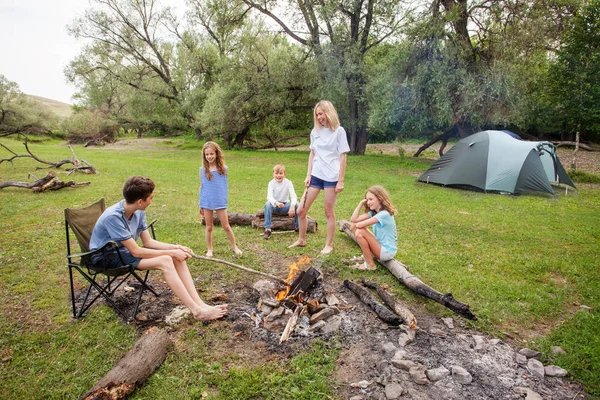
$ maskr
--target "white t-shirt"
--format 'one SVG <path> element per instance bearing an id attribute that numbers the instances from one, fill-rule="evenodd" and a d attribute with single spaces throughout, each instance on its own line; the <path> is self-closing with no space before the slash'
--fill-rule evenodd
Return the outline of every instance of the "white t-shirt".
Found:
<path id="1" fill-rule="evenodd" d="M 293 207 L 298 202 L 297 196 L 294 189 L 293 184 L 288 178 L 284 178 L 280 184 L 274 179 L 271 180 L 268 185 L 267 201 L 274 206 L 276 201 L 283 203 L 285 203 L 291 200 L 291 206 Z"/>
<path id="2" fill-rule="evenodd" d="M 345 128 L 340 126 L 333 131 L 327 128 L 312 129 L 310 137 L 310 149 L 314 151 L 314 156 L 311 175 L 328 182 L 335 182 L 339 180 L 340 162 L 341 154 L 351 151 L 348 144 Z"/>

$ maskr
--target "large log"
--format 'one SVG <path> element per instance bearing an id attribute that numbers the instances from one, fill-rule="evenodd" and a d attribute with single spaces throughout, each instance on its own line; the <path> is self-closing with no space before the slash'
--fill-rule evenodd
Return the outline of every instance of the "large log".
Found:
<path id="1" fill-rule="evenodd" d="M 411 311 L 405 306 L 400 302 L 393 299 L 391 295 L 387 292 L 379 285 L 364 278 L 361 281 L 363 285 L 369 288 L 375 289 L 379 296 L 383 299 L 385 304 L 396 313 L 411 330 L 417 330 L 417 323 L 416 319 Z"/>
<path id="2" fill-rule="evenodd" d="M 229 212 L 227 213 L 230 225 L 250 225 L 255 229 L 264 229 L 264 211 L 260 211 L 256 214 L 239 213 Z M 271 229 L 274 231 L 294 231 L 294 226 L 293 219 L 286 215 L 273 214 L 272 219 L 272 224 Z M 308 221 L 307 228 L 307 232 L 312 233 L 317 232 L 318 226 L 317 221 L 311 217 L 307 217 Z M 220 221 L 217 213 L 214 213 L 214 225 L 220 225 Z M 206 225 L 205 219 L 202 217 L 202 224 Z"/>
<path id="3" fill-rule="evenodd" d="M 405 265 L 395 259 L 387 261 L 379 262 L 384 266 L 404 285 L 418 294 L 433 300 L 439 303 L 467 319 L 476 320 L 476 316 L 471 312 L 468 305 L 460 302 L 453 298 L 452 294 L 448 293 L 444 295 L 425 284 L 417 277 L 409 272 Z M 356 242 L 355 236 L 350 229 L 351 223 L 345 220 L 339 220 L 340 230 L 346 233 L 350 238 Z"/>
<path id="4" fill-rule="evenodd" d="M 375 299 L 367 289 L 349 280 L 345 280 L 344 285 L 350 290 L 365 304 L 375 311 L 378 316 L 384 321 L 389 324 L 396 326 L 401 324 L 400 318 L 384 305 Z"/>
<path id="5" fill-rule="evenodd" d="M 122 358 L 119 361 L 111 371 L 96 384 L 93 388 L 80 398 L 80 400 L 112 400 L 123 399 L 128 395 L 134 391 L 136 387 L 147 379 L 162 363 L 165 359 L 170 340 L 166 331 L 162 329 L 152 328 L 139 338 L 132 349 Z"/>

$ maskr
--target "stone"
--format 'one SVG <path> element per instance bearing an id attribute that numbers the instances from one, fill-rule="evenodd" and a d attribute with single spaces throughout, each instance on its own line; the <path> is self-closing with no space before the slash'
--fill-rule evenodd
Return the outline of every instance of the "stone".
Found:
<path id="1" fill-rule="evenodd" d="M 253 285 L 253 289 L 257 291 L 262 298 L 269 299 L 275 299 L 278 290 L 277 289 L 275 283 L 270 280 L 259 280 Z"/>
<path id="2" fill-rule="evenodd" d="M 405 360 L 401 359 L 401 360 L 392 359 L 391 362 L 395 367 L 403 370 L 408 371 L 413 367 L 418 365 L 418 364 L 410 360 Z"/>
<path id="3" fill-rule="evenodd" d="M 326 322 L 321 320 L 314 324 L 310 326 L 309 331 L 310 332 L 317 332 L 321 330 L 326 324 Z"/>
<path id="4" fill-rule="evenodd" d="M 502 340 L 497 338 L 494 338 L 489 341 L 490 344 L 495 346 L 496 345 L 497 345 L 502 342 Z"/>
<path id="5" fill-rule="evenodd" d="M 556 355 L 559 354 L 566 354 L 565 350 L 563 349 L 559 346 L 551 346 L 551 352 Z"/>
<path id="6" fill-rule="evenodd" d="M 527 389 L 525 400 L 543 400 L 542 396 L 536 392 L 532 391 L 531 389 Z"/>
<path id="7" fill-rule="evenodd" d="M 309 335 L 309 332 L 310 324 L 308 316 L 304 315 L 301 315 L 298 319 L 295 328 L 294 327 L 294 332 L 296 335 L 305 337 Z"/>
<path id="8" fill-rule="evenodd" d="M 364 396 L 360 395 L 355 395 L 357 396 L 353 396 L 348 400 L 364 400 Z"/>
<path id="9" fill-rule="evenodd" d="M 454 329 L 454 322 L 453 318 L 449 317 L 445 318 L 442 318 L 442 320 L 446 326 L 450 329 Z"/>
<path id="10" fill-rule="evenodd" d="M 326 303 L 331 306 L 334 306 L 341 303 L 340 302 L 339 299 L 333 294 L 327 294 L 325 298 Z"/>
<path id="11" fill-rule="evenodd" d="M 385 354 L 395 352 L 396 348 L 396 347 L 393 342 L 386 342 L 381 346 Z"/>
<path id="12" fill-rule="evenodd" d="M 326 334 L 329 333 L 334 332 L 340 329 L 341 324 L 342 320 L 342 316 L 336 315 L 327 320 L 326 322 L 325 320 L 325 326 L 321 329 L 322 333 Z"/>
<path id="13" fill-rule="evenodd" d="M 517 353 L 515 353 L 515 361 L 520 365 L 525 365 L 527 362 L 527 357 L 521 354 Z"/>
<path id="14" fill-rule="evenodd" d="M 446 335 L 446 333 L 441 329 L 436 327 L 432 327 L 431 329 L 430 327 L 429 333 L 434 336 L 441 337 L 445 337 Z"/>
<path id="15" fill-rule="evenodd" d="M 443 366 L 440 367 L 427 370 L 427 376 L 430 381 L 435 382 L 440 380 L 450 375 L 450 371 L 446 368 Z"/>
<path id="16" fill-rule="evenodd" d="M 465 369 L 459 366 L 452 366 L 451 369 L 452 378 L 459 383 L 466 385 L 471 383 L 473 378 L 471 374 Z"/>
<path id="17" fill-rule="evenodd" d="M 539 378 L 543 378 L 545 375 L 545 369 L 542 363 L 538 360 L 534 358 L 530 358 L 527 363 L 527 368 L 532 375 Z"/>
<path id="18" fill-rule="evenodd" d="M 564 369 L 554 365 L 549 365 L 544 367 L 545 374 L 546 376 L 557 377 L 563 377 L 567 376 L 568 372 Z"/>
<path id="19" fill-rule="evenodd" d="M 382 372 L 382 373 L 388 369 L 390 364 L 388 360 L 383 359 L 376 363 L 378 371 Z"/>
<path id="20" fill-rule="evenodd" d="M 474 349 L 476 350 L 480 350 L 484 349 L 485 345 L 485 339 L 483 336 L 479 335 L 472 335 L 472 336 L 474 340 Z"/>
<path id="21" fill-rule="evenodd" d="M 409 373 L 412 378 L 414 382 L 420 385 L 424 385 L 429 383 L 429 381 L 426 374 L 427 370 L 423 365 L 415 365 L 409 369 Z"/>
<path id="22" fill-rule="evenodd" d="M 533 358 L 539 360 L 541 356 L 541 353 L 538 351 L 533 350 L 526 348 L 521 348 L 518 353 L 524 355 L 528 359 Z"/>
<path id="23" fill-rule="evenodd" d="M 324 320 L 334 315 L 339 314 L 340 310 L 336 307 L 328 307 L 312 315 L 310 319 L 310 323 L 313 324 L 321 320 Z"/>
<path id="24" fill-rule="evenodd" d="M 399 346 L 403 347 L 409 344 L 413 341 L 413 337 L 412 339 L 409 334 L 405 333 L 401 333 L 398 338 L 398 342 Z"/>
<path id="25" fill-rule="evenodd" d="M 356 388 L 366 389 L 371 383 L 372 382 L 365 380 L 361 380 L 363 381 L 355 382 L 350 384 L 351 387 Z"/>
<path id="26" fill-rule="evenodd" d="M 404 360 L 407 353 L 405 350 L 400 349 L 395 352 L 393 357 L 391 361 L 393 364 L 394 360 L 396 361 Z"/>
<path id="27" fill-rule="evenodd" d="M 385 386 L 385 391 L 386 399 L 388 400 L 392 400 L 399 399 L 402 395 L 406 393 L 406 391 L 400 384 L 396 383 L 392 383 Z"/>
<path id="28" fill-rule="evenodd" d="M 192 314 L 191 310 L 190 310 L 186 307 L 182 305 L 180 305 L 174 308 L 173 308 L 171 312 L 165 318 L 165 323 L 170 326 L 173 326 L 177 324 L 184 318 L 187 316 Z"/>

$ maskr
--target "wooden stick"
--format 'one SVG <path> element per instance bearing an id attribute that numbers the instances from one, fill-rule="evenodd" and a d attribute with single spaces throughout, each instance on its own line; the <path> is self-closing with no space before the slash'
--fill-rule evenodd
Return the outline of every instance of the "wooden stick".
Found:
<path id="1" fill-rule="evenodd" d="M 349 280 L 345 280 L 344 285 L 349 289 L 365 304 L 375 311 L 378 316 L 384 321 L 389 324 L 396 326 L 400 325 L 401 322 L 399 317 L 385 306 L 375 299 L 367 289 Z"/>
<path id="2" fill-rule="evenodd" d="M 387 292 L 379 285 L 364 278 L 360 280 L 363 284 L 363 285 L 369 288 L 376 290 L 379 296 L 383 299 L 385 304 L 390 308 L 408 325 L 411 330 L 417 329 L 417 323 L 416 319 L 413 314 L 408 308 L 404 306 L 399 302 L 393 299 L 391 295 Z"/>
<path id="3" fill-rule="evenodd" d="M 279 341 L 280 345 L 283 342 L 288 340 L 292 333 L 295 328 L 298 319 L 302 311 L 304 310 L 305 306 L 301 305 L 297 305 L 295 310 L 294 312 L 288 321 Z"/>
<path id="4" fill-rule="evenodd" d="M 471 311 L 468 305 L 460 302 L 453 298 L 452 294 L 448 293 L 444 295 L 424 283 L 416 276 L 408 272 L 406 266 L 394 259 L 379 263 L 384 266 L 402 283 L 407 287 L 417 293 L 439 303 L 460 315 L 468 319 L 477 320 L 476 316 Z M 350 238 L 356 242 L 356 238 L 350 228 L 350 222 L 345 220 L 340 220 L 339 223 L 340 230 L 346 233 Z"/>
<path id="5" fill-rule="evenodd" d="M 240 269 L 244 271 L 261 275 L 267 277 L 287 286 L 290 284 L 284 281 L 284 280 L 273 275 L 252 269 L 236 264 L 223 260 L 211 257 L 202 256 L 192 253 L 192 257 L 198 259 L 216 262 L 220 263 Z"/>

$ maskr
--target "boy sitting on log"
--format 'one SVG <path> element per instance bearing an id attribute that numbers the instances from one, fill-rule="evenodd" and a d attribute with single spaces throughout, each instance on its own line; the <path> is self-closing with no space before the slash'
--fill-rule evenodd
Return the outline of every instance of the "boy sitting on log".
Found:
<path id="1" fill-rule="evenodd" d="M 294 218 L 294 226 L 296 233 L 298 230 L 298 219 L 297 214 L 298 200 L 292 182 L 286 178 L 286 173 L 285 166 L 281 164 L 276 164 L 273 169 L 273 179 L 268 183 L 267 200 L 264 207 L 264 229 L 263 238 L 268 240 L 271 235 L 271 222 L 273 214 L 287 214 L 290 218 Z"/>

